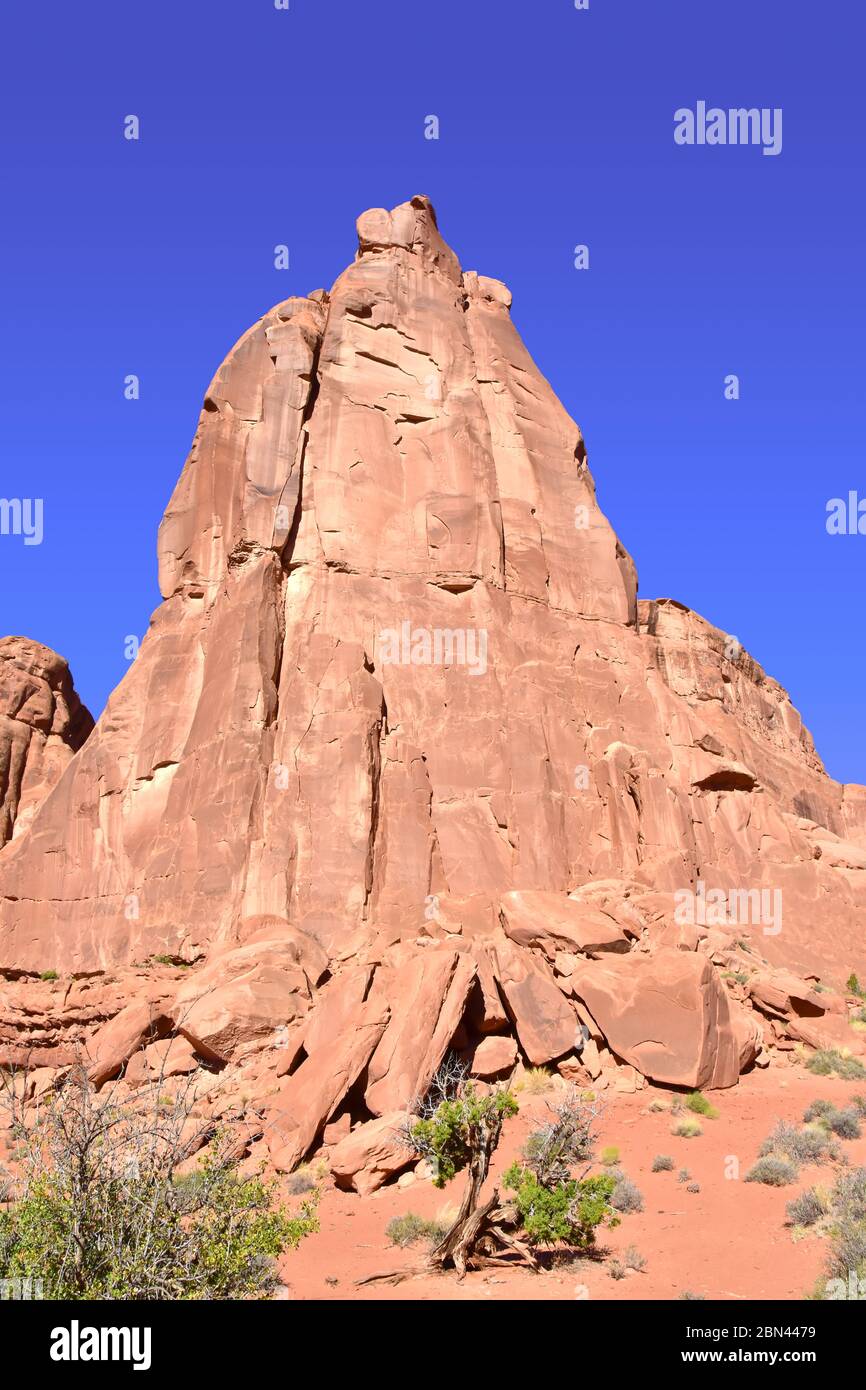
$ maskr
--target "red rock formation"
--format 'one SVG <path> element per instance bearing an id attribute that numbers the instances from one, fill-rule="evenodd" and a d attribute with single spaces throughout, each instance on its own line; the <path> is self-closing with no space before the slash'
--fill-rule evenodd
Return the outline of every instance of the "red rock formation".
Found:
<path id="1" fill-rule="evenodd" d="M 137 659 L 90 737 L 28 826 L 0 855 L 0 966 L 10 972 L 122 970 L 158 954 L 195 963 L 167 1013 L 197 1054 L 218 1065 L 258 1057 L 273 1097 L 266 1142 L 277 1166 L 292 1167 L 329 1128 L 400 1111 L 452 1047 L 499 1071 L 516 1038 L 524 1059 L 633 1084 L 636 1073 L 688 1085 L 729 1085 L 756 1054 L 762 1033 L 752 1009 L 774 1011 L 778 994 L 722 983 L 716 965 L 737 976 L 749 938 L 754 959 L 841 982 L 852 968 L 866 975 L 866 789 L 832 782 L 787 695 L 731 638 L 673 600 L 637 601 L 635 568 L 598 505 L 581 434 L 529 357 L 509 316 L 510 294 L 502 283 L 460 269 L 425 198 L 360 217 L 358 257 L 331 289 L 277 304 L 233 348 L 209 387 L 191 452 L 159 532 L 161 603 Z M 380 1124 L 368 1147 L 344 1136 L 339 1147 L 379 1172 L 391 1141 Z M 283 1061 L 268 1057 L 282 1028 Z"/>
<path id="2" fill-rule="evenodd" d="M 77 696 L 66 661 L 44 645 L 21 637 L 0 638 L 0 848 L 16 833 L 21 834 L 93 728 L 94 720 Z"/>

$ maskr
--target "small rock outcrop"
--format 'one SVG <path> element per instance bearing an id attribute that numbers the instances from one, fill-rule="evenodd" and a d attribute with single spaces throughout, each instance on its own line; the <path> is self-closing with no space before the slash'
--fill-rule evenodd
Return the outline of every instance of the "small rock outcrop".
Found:
<path id="1" fill-rule="evenodd" d="M 80 750 L 94 727 L 93 718 L 77 696 L 66 660 L 50 649 L 25 637 L 0 637 L 0 848 L 16 834 L 22 834 L 74 756 Z"/>

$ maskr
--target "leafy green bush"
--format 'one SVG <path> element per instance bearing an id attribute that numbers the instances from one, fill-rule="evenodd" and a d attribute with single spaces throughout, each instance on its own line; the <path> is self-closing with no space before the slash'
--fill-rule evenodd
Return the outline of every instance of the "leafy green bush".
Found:
<path id="1" fill-rule="evenodd" d="M 653 1160 L 652 1165 L 652 1172 L 672 1171 L 674 1167 L 674 1162 L 671 1156 L 665 1155 L 656 1155 Z"/>
<path id="2" fill-rule="evenodd" d="M 608 1175 L 591 1176 L 580 1180 L 571 1179 L 557 1182 L 552 1186 L 544 1186 L 532 1170 L 515 1162 L 503 1176 L 503 1188 L 514 1193 L 522 1227 L 531 1244 L 549 1246 L 559 1243 L 568 1243 L 585 1250 L 594 1244 L 596 1228 L 601 1225 L 615 1226 L 618 1219 L 612 1214 L 610 1198 L 616 1185 L 614 1179 Z"/>
<path id="3" fill-rule="evenodd" d="M 491 1094 L 481 1095 L 470 1083 L 462 1087 L 458 1095 L 441 1101 L 431 1115 L 420 1119 L 411 1126 L 410 1137 L 415 1150 L 429 1162 L 433 1170 L 433 1184 L 440 1189 L 468 1165 L 476 1148 L 483 1140 L 484 1133 L 495 1131 L 497 1140 L 503 1119 L 518 1112 L 517 1102 L 508 1090 L 498 1089 Z"/>
<path id="4" fill-rule="evenodd" d="M 0 1276 L 43 1279 L 46 1296 L 53 1299 L 146 1301 L 256 1298 L 268 1296 L 276 1283 L 275 1258 L 317 1228 L 314 1197 L 293 1217 L 275 1206 L 276 1184 L 237 1175 L 230 1136 L 215 1134 L 196 1172 L 180 1179 L 177 1170 L 189 1150 L 186 1132 L 192 1105 L 159 1106 L 158 1097 L 137 1109 L 96 1096 L 83 1070 L 76 1070 L 61 1091 L 39 1111 L 35 1124 L 14 1124 L 24 1152 L 20 1196 L 0 1217 Z"/>
<path id="5" fill-rule="evenodd" d="M 790 1162 L 783 1158 L 773 1155 L 768 1155 L 758 1159 L 755 1165 L 750 1169 L 745 1178 L 745 1182 L 756 1182 L 773 1186 L 785 1186 L 796 1180 L 797 1170 Z"/>
<path id="6" fill-rule="evenodd" d="M 59 979 L 59 975 L 57 971 L 52 969 L 48 969 L 40 973 L 39 980 L 46 982 L 55 981 Z"/>

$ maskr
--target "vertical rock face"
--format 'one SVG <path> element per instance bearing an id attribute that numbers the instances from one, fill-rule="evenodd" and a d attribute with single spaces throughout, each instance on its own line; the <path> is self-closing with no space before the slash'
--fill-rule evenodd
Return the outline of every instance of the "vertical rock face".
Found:
<path id="1" fill-rule="evenodd" d="M 785 692 L 723 634 L 674 601 L 637 602 L 635 568 L 598 505 L 581 434 L 529 357 L 511 320 L 506 286 L 461 268 L 440 235 L 427 198 L 361 216 L 357 258 L 331 289 L 276 305 L 234 347 L 209 387 L 190 455 L 159 532 L 161 602 L 139 656 L 88 740 L 28 826 L 0 855 L 0 966 L 39 970 L 50 937 L 52 967 L 79 970 L 117 965 L 162 951 L 194 959 L 241 938 L 246 919 L 267 913 L 315 939 L 334 965 L 426 931 L 469 937 L 499 932 L 500 903 L 508 892 L 573 894 L 615 880 L 620 903 L 630 894 L 710 888 L 784 890 L 784 931 L 766 937 L 765 952 L 801 968 L 864 963 L 866 791 L 831 782 Z M 506 989 L 523 1003 L 537 987 L 532 966 L 509 962 Z"/>
<path id="2" fill-rule="evenodd" d="M 93 719 L 77 697 L 66 661 L 48 648 L 23 637 L 0 638 L 0 848 L 15 834 L 22 834 L 74 755 L 81 748 L 93 728 Z"/>

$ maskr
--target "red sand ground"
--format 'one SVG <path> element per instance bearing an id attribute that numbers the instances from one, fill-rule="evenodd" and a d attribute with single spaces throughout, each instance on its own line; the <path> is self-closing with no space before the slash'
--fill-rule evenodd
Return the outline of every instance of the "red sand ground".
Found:
<path id="1" fill-rule="evenodd" d="M 745 1075 L 736 1089 L 711 1094 L 720 1117 L 702 1121 L 703 1135 L 689 1139 L 672 1136 L 670 1113 L 649 1113 L 652 1099 L 671 1100 L 671 1093 L 650 1087 L 637 1094 L 601 1096 L 607 1107 L 599 1126 L 598 1154 L 606 1144 L 620 1148 L 619 1166 L 636 1182 L 644 1197 L 644 1212 L 624 1216 L 620 1226 L 599 1236 L 600 1260 L 571 1261 L 536 1275 L 520 1268 L 471 1272 L 461 1284 L 454 1274 L 416 1276 L 395 1285 L 378 1283 L 358 1288 L 355 1281 L 373 1273 L 410 1268 L 421 1263 L 425 1247 L 394 1248 L 384 1233 L 391 1218 L 411 1211 L 429 1219 L 460 1201 L 463 1174 L 442 1191 L 419 1179 L 406 1188 L 391 1184 L 367 1199 L 326 1186 L 320 1205 L 320 1231 L 283 1259 L 282 1272 L 291 1299 L 442 1300 L 575 1300 L 669 1300 L 688 1290 L 713 1299 L 800 1300 L 813 1287 L 826 1259 L 826 1239 L 811 1235 L 795 1241 L 785 1222 L 785 1204 L 807 1186 L 833 1184 L 835 1165 L 802 1168 L 799 1180 L 788 1188 L 772 1188 L 742 1180 L 778 1118 L 798 1122 L 810 1101 L 820 1097 L 842 1106 L 866 1085 L 813 1076 L 798 1065 Z M 546 1096 L 518 1095 L 522 1112 L 507 1125 L 494 1168 L 497 1174 L 512 1161 L 525 1137 L 556 1092 Z M 633 1244 L 647 1260 L 646 1270 L 615 1281 L 608 1272 L 611 1257 Z M 866 1132 L 859 1141 L 838 1141 L 850 1164 L 866 1164 Z M 650 1172 L 656 1154 L 671 1155 L 674 1172 Z M 676 1178 L 684 1166 L 702 1189 L 693 1195 Z M 725 1166 L 732 1154 L 740 1160 L 740 1180 L 725 1178 Z"/>

